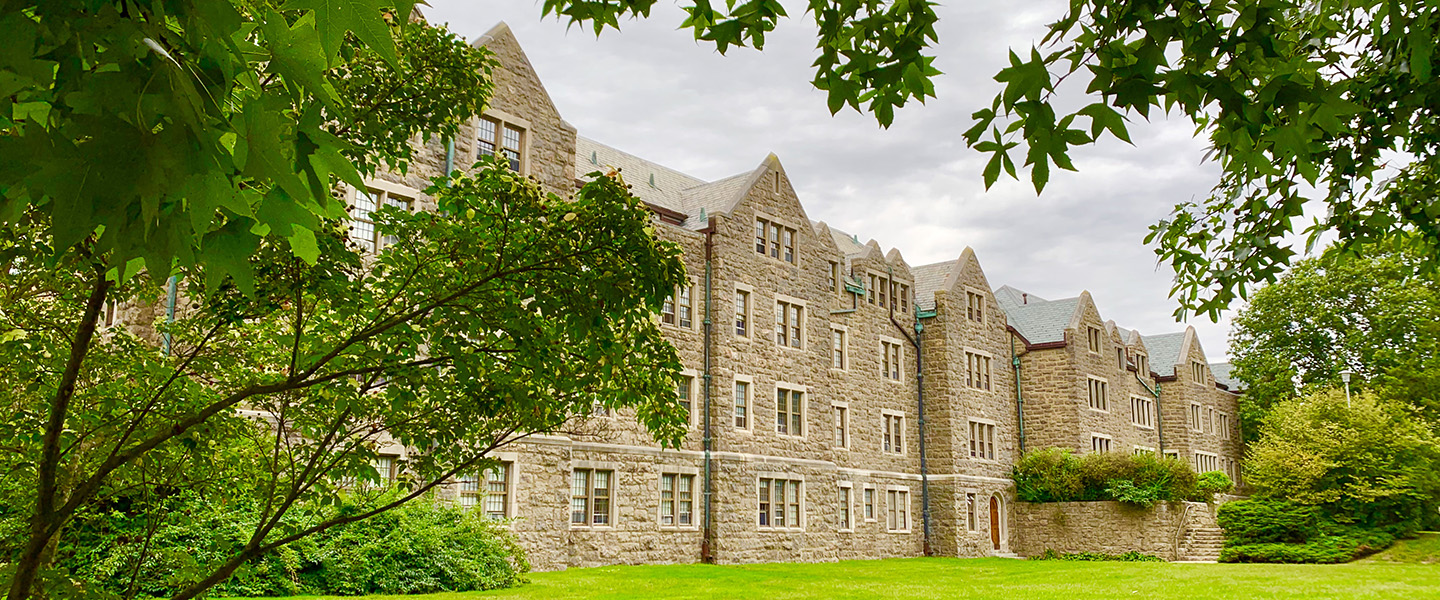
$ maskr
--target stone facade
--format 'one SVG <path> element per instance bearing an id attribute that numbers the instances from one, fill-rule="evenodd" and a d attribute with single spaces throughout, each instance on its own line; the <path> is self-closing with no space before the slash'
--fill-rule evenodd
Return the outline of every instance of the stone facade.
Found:
<path id="1" fill-rule="evenodd" d="M 1036 556 L 1050 549 L 1060 553 L 1089 552 L 1115 554 L 1135 551 L 1169 560 L 1188 559 L 1186 545 L 1187 533 L 1215 528 L 1215 505 L 1191 502 L 1163 502 L 1147 508 L 1116 502 L 1021 503 L 1015 507 L 1015 549 L 1021 556 Z"/>
<path id="2" fill-rule="evenodd" d="M 1238 437 L 1188 430 L 1181 404 L 1234 413 L 1235 396 L 1216 390 L 1213 378 L 1189 382 L 1189 363 L 1205 360 L 1192 332 L 1171 344 L 1174 364 L 1154 374 L 1134 366 L 1149 340 L 1101 320 L 1088 294 L 1082 294 L 1056 340 L 1043 342 L 1023 336 L 1008 288 L 993 289 L 972 249 L 952 261 L 914 267 L 894 250 L 810 220 L 779 159 L 771 154 L 750 171 L 709 183 L 584 138 L 563 120 L 513 34 L 503 23 L 475 41 L 495 54 L 495 95 L 484 115 L 464 125 L 454 141 L 425 140 L 405 174 L 382 173 L 369 183 L 370 191 L 408 199 L 415 211 L 435 208 L 420 190 L 448 168 L 466 170 L 483 154 L 514 149 L 513 164 L 552 193 L 566 197 L 589 172 L 617 170 L 655 213 L 658 235 L 681 246 L 689 277 L 659 325 L 678 350 L 687 376 L 676 388 L 692 405 L 691 433 L 679 449 L 661 449 L 627 412 L 590 418 L 565 436 L 533 436 L 503 448 L 504 478 L 489 485 L 504 491 L 503 502 L 484 506 L 505 517 L 538 570 L 634 563 L 821 561 L 925 555 L 986 556 L 1030 548 L 1044 511 L 1016 510 L 1009 470 L 1024 450 L 1052 446 L 1088 451 L 1095 432 L 1111 436 L 1115 452 L 1136 446 L 1174 448 L 1185 456 L 1204 451 L 1231 460 L 1239 457 Z M 1163 384 L 1162 430 L 1136 428 L 1129 417 L 1128 398 Z M 1111 386 L 1111 408 L 1093 411 L 1085 404 L 1088 377 L 1103 377 Z M 713 437 L 708 459 L 711 536 L 705 536 L 707 454 L 703 438 L 707 419 Z M 1105 350 L 1090 353 L 1086 335 L 1101 327 Z M 157 309 L 150 305 L 122 319 L 152 323 Z M 405 448 L 394 445 L 380 452 L 404 456 Z M 463 498 L 457 484 L 442 493 Z M 706 322 L 714 329 L 706 349 Z"/>

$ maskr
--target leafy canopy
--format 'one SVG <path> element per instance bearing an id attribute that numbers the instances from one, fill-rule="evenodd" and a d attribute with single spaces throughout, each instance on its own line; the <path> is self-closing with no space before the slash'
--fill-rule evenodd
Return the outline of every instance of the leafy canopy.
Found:
<path id="1" fill-rule="evenodd" d="M 248 292 L 254 284 L 248 257 L 271 232 L 288 239 L 296 255 L 314 264 L 323 220 L 342 217 L 346 207 L 331 194 L 336 179 L 357 186 L 381 164 L 403 170 L 412 150 L 408 140 L 420 134 L 453 136 L 460 121 L 479 112 L 490 91 L 486 56 L 449 33 L 407 22 L 414 0 L 294 1 L 282 4 L 263 0 L 7 0 L 0 3 L 0 139 L 0 224 L 15 225 L 38 209 L 48 216 L 53 255 L 77 248 L 105 258 L 112 279 L 121 280 L 143 267 L 158 282 L 177 270 L 205 263 L 212 288 L 228 276 Z"/>

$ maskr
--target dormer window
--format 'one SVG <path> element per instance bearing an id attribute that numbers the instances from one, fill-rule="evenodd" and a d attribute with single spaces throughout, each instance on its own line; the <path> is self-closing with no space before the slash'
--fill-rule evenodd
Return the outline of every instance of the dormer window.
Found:
<path id="1" fill-rule="evenodd" d="M 1126 354 L 1125 349 L 1120 347 L 1116 347 L 1117 363 L 1117 368 L 1123 371 L 1127 368 Z"/>
<path id="2" fill-rule="evenodd" d="M 1205 380 L 1204 378 L 1205 372 L 1205 365 L 1198 361 L 1192 361 L 1192 380 L 1196 383 L 1204 384 Z"/>
<path id="3" fill-rule="evenodd" d="M 1101 333 L 1099 329 L 1092 327 L 1087 327 L 1088 347 L 1089 352 L 1099 354 L 1101 347 Z"/>
<path id="4" fill-rule="evenodd" d="M 779 259 L 795 265 L 795 249 L 796 229 L 779 224 L 764 218 L 757 218 L 755 229 L 755 246 L 757 253 Z"/>
<path id="5" fill-rule="evenodd" d="M 973 321 L 984 323 L 985 300 L 983 295 L 972 291 L 966 291 L 967 303 L 967 318 Z"/>

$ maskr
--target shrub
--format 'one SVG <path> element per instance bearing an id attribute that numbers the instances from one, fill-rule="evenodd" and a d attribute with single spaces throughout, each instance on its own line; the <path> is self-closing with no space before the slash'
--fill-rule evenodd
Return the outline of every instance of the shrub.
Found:
<path id="1" fill-rule="evenodd" d="M 1161 458 L 1150 454 L 1134 455 L 1119 453 L 1095 453 L 1077 456 L 1067 450 L 1052 448 L 1028 453 L 1020 459 L 1013 471 L 1018 499 L 1029 502 L 1057 502 L 1115 500 L 1148 507 L 1159 501 L 1194 499 L 1201 495 L 1197 491 L 1197 477 L 1187 464 L 1172 458 Z"/>
<path id="2" fill-rule="evenodd" d="M 1347 562 L 1382 550 L 1394 542 L 1394 538 L 1387 533 L 1355 529 L 1338 535 L 1319 535 L 1305 543 L 1260 543 L 1232 546 L 1222 548 L 1220 562 L 1283 563 L 1314 563 L 1329 564 Z"/>
<path id="3" fill-rule="evenodd" d="M 1165 562 L 1160 558 L 1156 556 L 1133 551 L 1129 551 L 1121 554 L 1109 554 L 1097 552 L 1060 553 L 1048 547 L 1042 554 L 1029 557 L 1029 560 L 1093 561 L 1144 562 Z"/>
<path id="4" fill-rule="evenodd" d="M 281 548 L 250 563 L 213 589 L 217 596 L 279 596 L 299 594 L 361 595 L 483 590 L 510 587 L 520 582 L 530 567 L 512 533 L 477 512 L 422 498 L 369 519 L 337 527 Z M 121 595 L 127 590 L 148 535 L 151 547 L 168 549 L 145 557 L 135 587 L 143 596 L 168 597 L 210 571 L 204 568 L 228 557 L 248 539 L 256 519 L 256 510 L 242 502 L 210 502 L 189 496 L 172 498 L 146 511 L 126 511 L 123 502 L 106 512 L 89 515 L 78 523 L 56 556 L 86 588 Z M 316 524 L 313 515 L 298 509 L 282 527 L 295 528 Z M 161 513 L 163 519 L 150 534 L 145 517 Z"/>
<path id="5" fill-rule="evenodd" d="M 1204 497 L 1206 502 L 1216 494 L 1220 494 L 1225 493 L 1233 489 L 1234 485 L 1231 479 L 1224 472 L 1218 471 L 1211 471 L 1199 475 L 1196 488 L 1197 494 Z"/>
<path id="6" fill-rule="evenodd" d="M 1224 530 L 1226 546 L 1237 546 L 1272 543 L 1302 543 L 1311 538 L 1319 535 L 1320 515 L 1317 508 L 1280 500 L 1257 500 L 1251 499 L 1230 502 L 1220 505 L 1217 511 L 1217 523 Z"/>

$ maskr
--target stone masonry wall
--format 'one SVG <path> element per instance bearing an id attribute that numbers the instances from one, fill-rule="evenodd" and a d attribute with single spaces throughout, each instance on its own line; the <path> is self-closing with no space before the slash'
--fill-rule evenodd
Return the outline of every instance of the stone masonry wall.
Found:
<path id="1" fill-rule="evenodd" d="M 1095 552 L 1113 554 L 1136 551 L 1170 560 L 1176 560 L 1177 543 L 1185 525 L 1215 527 L 1215 506 L 1207 503 L 1179 502 L 1160 503 L 1149 509 L 1116 502 L 1017 503 L 1014 510 L 1015 534 L 1012 543 L 1017 554 L 1028 557 L 1042 554 L 1047 548 L 1062 553 Z"/>

